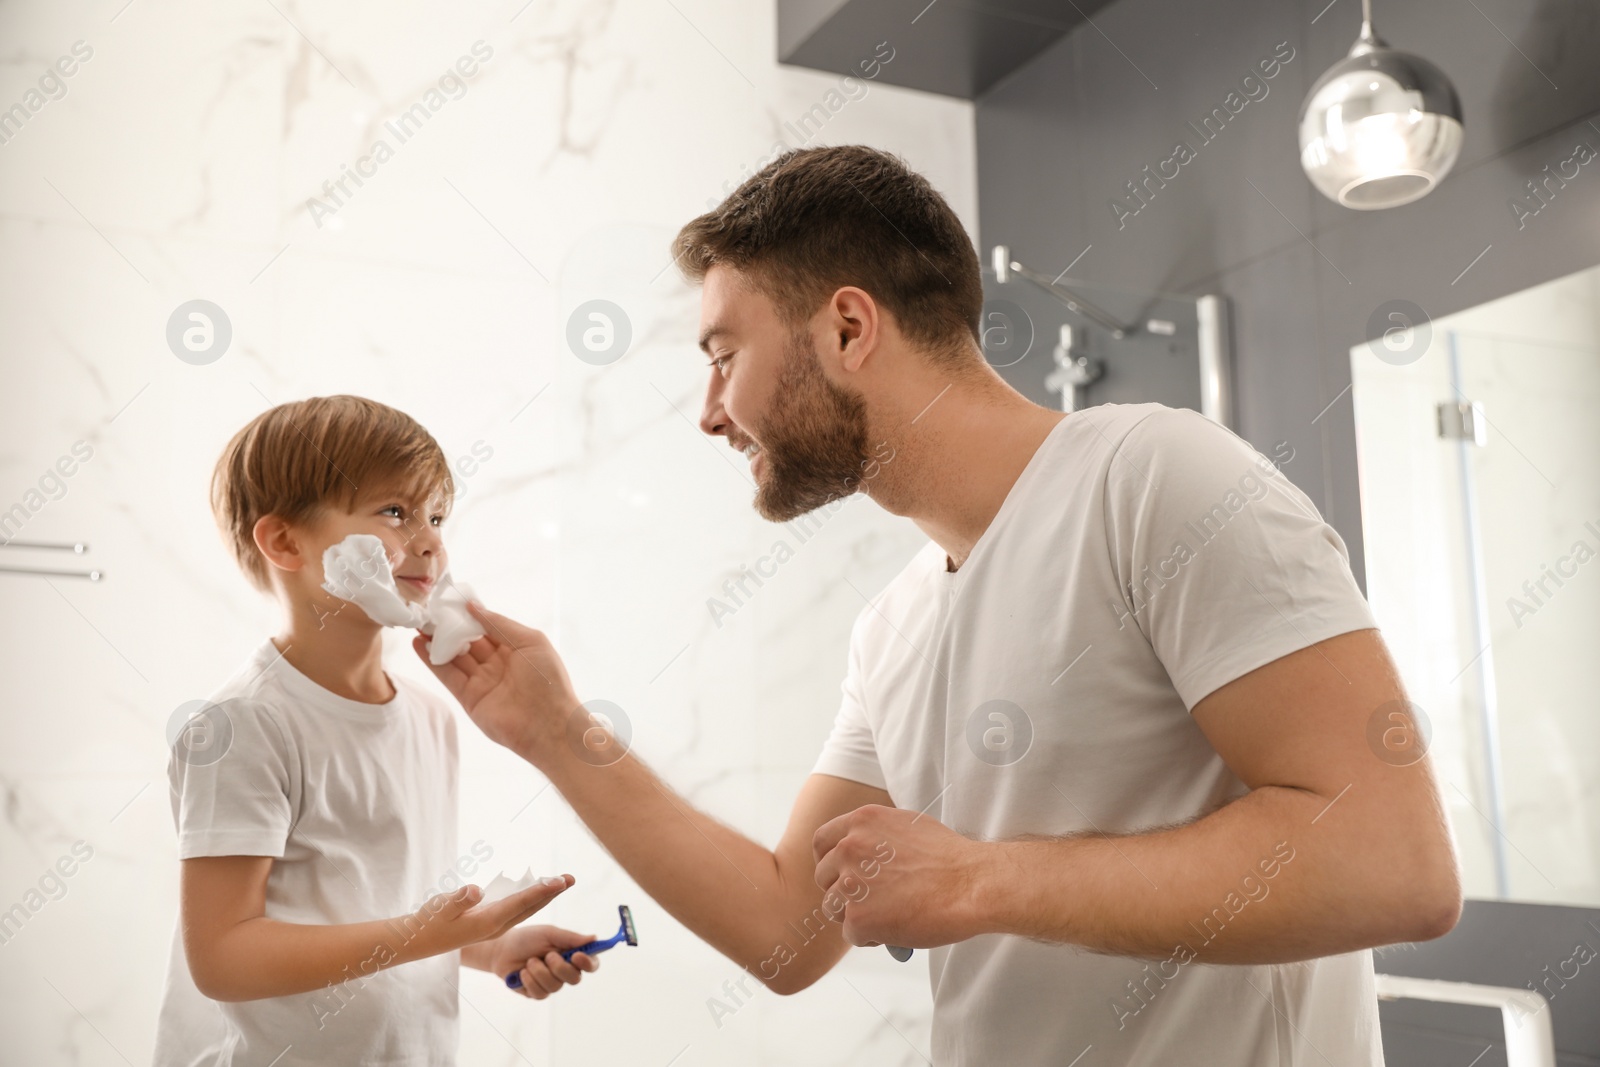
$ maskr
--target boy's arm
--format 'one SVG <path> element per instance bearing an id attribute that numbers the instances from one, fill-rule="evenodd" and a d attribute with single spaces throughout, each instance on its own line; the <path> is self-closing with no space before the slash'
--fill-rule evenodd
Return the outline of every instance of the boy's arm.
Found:
<path id="1" fill-rule="evenodd" d="M 265 917 L 265 892 L 273 857 L 220 856 L 183 859 L 181 881 L 183 942 L 191 974 L 200 993 L 217 1001 L 241 1001 L 305 993 L 399 964 L 438 955 L 501 935 L 539 910 L 575 882 L 570 874 L 549 880 L 490 904 L 478 906 L 483 891 L 473 885 L 433 897 L 413 914 L 358 923 L 327 925 L 285 923 Z"/>

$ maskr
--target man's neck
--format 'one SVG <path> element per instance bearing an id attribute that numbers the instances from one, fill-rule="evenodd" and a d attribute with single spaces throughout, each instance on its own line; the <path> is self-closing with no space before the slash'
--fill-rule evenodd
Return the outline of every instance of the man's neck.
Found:
<path id="1" fill-rule="evenodd" d="M 883 465 L 881 475 L 866 484 L 866 490 L 884 509 L 910 518 L 947 553 L 947 569 L 958 569 L 992 522 L 1017 479 L 1065 413 L 1038 406 L 1002 384 L 980 380 L 927 387 L 928 397 L 916 397 L 900 412 L 887 414 L 872 443 L 885 439 L 895 450 L 894 458 Z"/>

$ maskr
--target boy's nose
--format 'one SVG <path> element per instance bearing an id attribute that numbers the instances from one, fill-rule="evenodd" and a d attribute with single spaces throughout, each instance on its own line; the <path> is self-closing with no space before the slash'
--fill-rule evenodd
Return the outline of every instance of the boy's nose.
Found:
<path id="1" fill-rule="evenodd" d="M 431 557 L 442 551 L 442 540 L 437 529 L 430 523 L 425 523 L 418 527 L 414 527 L 411 531 L 405 547 L 407 554 L 416 557 Z"/>

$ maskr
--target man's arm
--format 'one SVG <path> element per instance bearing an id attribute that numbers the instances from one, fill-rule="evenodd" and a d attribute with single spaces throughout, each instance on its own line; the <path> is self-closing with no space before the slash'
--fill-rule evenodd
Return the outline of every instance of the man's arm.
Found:
<path id="1" fill-rule="evenodd" d="M 586 825 L 641 888 L 687 928 L 777 992 L 787 994 L 805 988 L 831 969 L 849 948 L 837 920 L 845 901 L 838 898 L 824 905 L 824 890 L 815 883 L 812 841 L 817 828 L 837 816 L 868 804 L 889 805 L 889 795 L 879 788 L 816 773 L 803 782 L 781 841 L 771 850 L 691 806 L 630 752 L 616 763 L 598 768 L 573 757 L 546 763 L 545 772 Z"/>
<path id="2" fill-rule="evenodd" d="M 600 730 L 602 743 L 616 743 L 582 711 L 560 659 L 545 635 L 474 604 L 470 608 L 488 632 L 452 663 L 432 668 L 484 733 L 541 769 L 604 846 L 650 896 L 690 930 L 780 994 L 799 991 L 828 971 L 848 949 L 836 920 L 847 900 L 842 891 L 828 898 L 815 881 L 812 842 L 818 826 L 864 805 L 891 803 L 885 790 L 826 775 L 811 775 L 802 786 L 781 842 L 770 850 L 691 806 L 630 752 L 599 759 L 572 741 Z M 427 663 L 427 640 L 418 637 L 413 647 Z"/>
<path id="3" fill-rule="evenodd" d="M 1382 944 L 1439 937 L 1453 928 L 1462 906 L 1459 873 L 1444 811 L 1429 762 L 1414 745 L 1377 751 L 1368 744 L 1368 723 L 1382 709 L 1405 709 L 1405 691 L 1377 630 L 1361 630 L 1334 637 L 1274 661 L 1218 689 L 1193 707 L 1195 721 L 1233 772 L 1250 788 L 1250 793 L 1187 825 L 1144 833 L 976 843 L 931 820 L 879 807 L 854 812 L 822 828 L 816 842 L 819 884 L 826 886 L 886 838 L 898 853 L 867 898 L 847 905 L 843 933 L 852 943 L 943 944 L 983 933 L 1008 933 L 1080 945 L 1092 951 L 1185 961 L 1180 944 L 1208 963 L 1264 963 L 1303 960 Z M 1407 720 L 1386 720 L 1386 730 L 1405 730 Z M 944 910 L 925 906 L 938 899 L 952 901 Z"/>
<path id="4" fill-rule="evenodd" d="M 448 952 L 502 934 L 522 922 L 574 883 L 563 875 L 487 905 L 476 905 L 483 893 L 474 885 L 434 897 L 410 915 L 350 924 L 318 925 L 281 922 L 264 916 L 266 887 L 273 858 L 253 856 L 217 856 L 182 860 L 181 911 L 184 949 L 193 980 L 201 994 L 218 1001 L 241 1001 L 309 992 L 400 964 Z"/>

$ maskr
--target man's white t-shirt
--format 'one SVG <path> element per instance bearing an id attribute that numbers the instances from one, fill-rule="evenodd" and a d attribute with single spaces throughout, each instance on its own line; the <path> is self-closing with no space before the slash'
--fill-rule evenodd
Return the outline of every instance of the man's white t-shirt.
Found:
<path id="1" fill-rule="evenodd" d="M 408 915 L 434 894 L 468 883 L 456 850 L 458 738 L 447 703 L 406 679 L 390 675 L 397 695 L 385 705 L 368 704 L 337 696 L 292 667 L 267 640 L 237 674 L 208 699 L 212 706 L 175 745 L 169 772 L 180 859 L 231 855 L 274 856 L 266 890 L 265 915 L 279 921 L 307 924 L 355 923 Z M 336 986 L 304 994 L 232 1003 L 214 1002 L 197 991 L 187 966 L 179 929 L 174 934 L 154 1060 L 157 1067 L 293 1067 L 336 1064 L 346 1067 L 444 1067 L 454 1064 L 458 1040 L 459 951 L 377 971 L 383 955 L 351 960 L 350 977 Z"/>
<path id="2" fill-rule="evenodd" d="M 986 840 L 1077 832 L 1133 832 L 1192 821 L 1246 792 L 1188 714 L 1204 696 L 1254 669 L 1326 638 L 1377 625 L 1350 572 L 1346 546 L 1303 493 L 1248 443 L 1194 411 L 1149 404 L 1099 406 L 1068 415 L 1051 430 L 958 572 L 948 572 L 945 552 L 931 541 L 853 625 L 841 711 L 814 771 L 885 788 L 898 808 L 920 810 L 961 832 Z M 1184 952 L 1158 961 L 1109 956 L 1008 935 L 987 935 L 930 951 L 934 1061 L 941 1066 L 1003 1064 L 1225 1065 L 1231 1067 L 1383 1064 L 1370 951 L 1280 965 L 1205 965 Z M 1293 840 L 1231 876 L 1239 891 L 1194 915 L 1193 951 L 1268 892 L 1295 849 Z"/>

